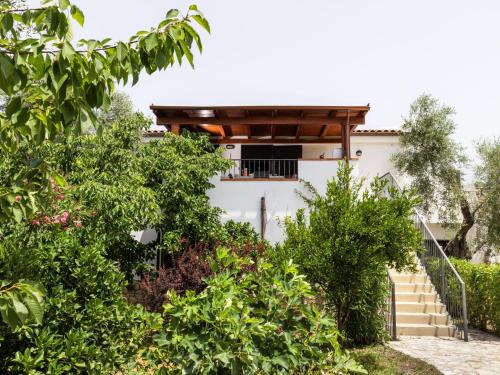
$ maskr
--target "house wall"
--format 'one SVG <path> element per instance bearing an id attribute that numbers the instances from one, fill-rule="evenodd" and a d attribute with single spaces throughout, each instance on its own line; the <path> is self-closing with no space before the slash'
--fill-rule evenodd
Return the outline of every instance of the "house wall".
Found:
<path id="1" fill-rule="evenodd" d="M 223 220 L 232 220 L 240 222 L 250 222 L 260 234 L 261 222 L 261 198 L 265 196 L 266 204 L 266 229 L 265 238 L 273 243 L 282 241 L 284 236 L 282 224 L 284 218 L 288 216 L 294 217 L 296 212 L 300 208 L 305 208 L 305 204 L 297 192 L 307 193 L 301 181 L 283 181 L 275 180 L 263 181 L 241 180 L 221 180 L 219 176 L 215 176 L 211 181 L 214 187 L 207 192 L 212 205 L 224 209 Z M 339 162 L 335 160 L 299 160 L 298 165 L 299 178 L 309 181 L 322 195 L 326 192 L 326 181 L 336 174 Z M 353 162 L 354 167 L 357 162 Z"/>
<path id="2" fill-rule="evenodd" d="M 221 181 L 220 176 L 216 176 L 211 181 L 215 187 L 207 192 L 212 205 L 222 208 L 225 212 L 222 220 L 249 221 L 260 234 L 261 224 L 261 197 L 265 197 L 267 214 L 265 238 L 273 243 L 282 241 L 284 236 L 282 224 L 284 218 L 288 216 L 293 217 L 299 208 L 305 208 L 304 202 L 296 192 L 305 192 L 303 184 L 299 181 L 261 181 L 243 180 Z M 365 177 L 369 180 L 377 175 L 383 175 L 389 171 L 396 172 L 390 159 L 391 155 L 398 149 L 398 137 L 392 136 L 352 136 L 351 141 L 351 152 L 354 157 L 357 150 L 362 150 L 362 156 L 357 160 L 350 161 L 354 168 L 354 175 L 358 177 Z M 309 182 L 322 194 L 326 192 L 327 181 L 335 176 L 338 168 L 338 160 L 322 160 L 318 158 L 324 153 L 325 158 L 331 158 L 335 149 L 341 148 L 339 144 L 304 144 L 303 149 L 303 160 L 298 161 L 299 178 Z M 234 149 L 224 149 L 224 156 L 228 158 L 237 159 L 241 158 L 241 145 L 236 144 Z"/>
<path id="3" fill-rule="evenodd" d="M 366 178 L 367 182 L 374 178 L 376 175 L 381 176 L 390 171 L 397 177 L 396 169 L 391 161 L 391 155 L 399 150 L 399 137 L 395 136 L 358 136 L 351 136 L 351 152 L 354 156 L 358 150 L 362 151 L 362 155 L 359 157 L 358 164 L 359 176 Z"/>

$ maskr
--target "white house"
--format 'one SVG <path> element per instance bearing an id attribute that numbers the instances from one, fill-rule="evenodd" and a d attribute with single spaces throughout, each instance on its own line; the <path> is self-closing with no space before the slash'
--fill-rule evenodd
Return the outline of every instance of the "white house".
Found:
<path id="1" fill-rule="evenodd" d="M 294 216 L 297 210 L 306 206 L 297 191 L 305 191 L 301 179 L 310 182 L 320 193 L 324 193 L 327 181 L 335 176 L 339 161 L 348 159 L 357 177 L 366 177 L 368 181 L 375 176 L 395 171 L 390 159 L 392 154 L 398 149 L 398 130 L 362 129 L 370 106 L 264 106 L 200 107 L 151 106 L 158 124 L 177 134 L 184 128 L 197 132 L 207 133 L 213 143 L 224 148 L 224 155 L 235 162 L 233 168 L 213 178 L 214 188 L 207 192 L 212 204 L 225 210 L 224 219 L 250 222 L 258 232 L 271 242 L 280 242 L 283 238 L 282 219 L 287 216 Z M 146 137 L 162 136 L 164 131 L 148 131 Z"/>

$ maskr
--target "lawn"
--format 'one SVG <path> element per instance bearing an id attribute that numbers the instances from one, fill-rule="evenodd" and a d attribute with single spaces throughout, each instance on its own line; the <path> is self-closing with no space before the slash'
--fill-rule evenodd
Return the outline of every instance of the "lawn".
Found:
<path id="1" fill-rule="evenodd" d="M 442 375 L 442 373 L 433 366 L 425 362 L 394 350 L 389 347 L 381 345 L 370 346 L 354 350 L 352 354 L 357 361 L 364 366 L 370 375 Z"/>

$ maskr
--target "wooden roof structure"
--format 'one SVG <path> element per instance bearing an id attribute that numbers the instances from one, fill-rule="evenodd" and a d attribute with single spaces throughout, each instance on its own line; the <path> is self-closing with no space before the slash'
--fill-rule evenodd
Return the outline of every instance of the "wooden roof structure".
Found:
<path id="1" fill-rule="evenodd" d="M 357 126 L 365 124 L 365 117 L 370 109 L 369 105 L 365 106 L 163 106 L 151 105 L 150 107 L 156 117 L 157 124 L 166 126 L 168 130 L 178 135 L 184 128 L 194 132 L 208 133 L 212 143 L 218 144 L 239 143 L 253 144 L 306 143 L 341 143 L 345 155 L 350 155 L 350 136 Z"/>

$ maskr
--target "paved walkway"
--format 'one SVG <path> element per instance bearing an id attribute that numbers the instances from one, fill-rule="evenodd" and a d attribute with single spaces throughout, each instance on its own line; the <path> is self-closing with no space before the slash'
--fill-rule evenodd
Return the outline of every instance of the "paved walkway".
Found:
<path id="1" fill-rule="evenodd" d="M 422 337 L 402 336 L 400 340 L 389 342 L 390 347 L 403 353 L 422 360 L 435 366 L 445 375 L 496 375 L 500 374 L 500 338 L 479 331 L 473 330 L 469 332 L 469 342 L 465 342 L 454 338 L 436 337 Z"/>

